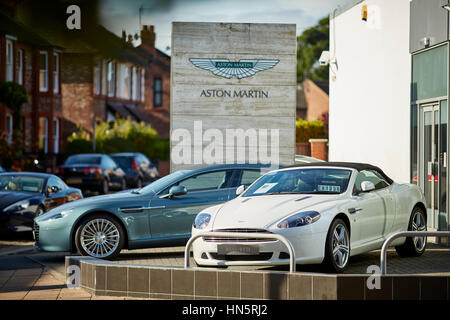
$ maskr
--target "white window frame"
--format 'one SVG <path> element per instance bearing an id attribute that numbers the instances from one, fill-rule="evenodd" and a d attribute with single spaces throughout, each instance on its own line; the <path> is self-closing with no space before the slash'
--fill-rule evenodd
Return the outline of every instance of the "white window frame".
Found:
<path id="1" fill-rule="evenodd" d="M 107 93 L 108 97 L 113 97 L 115 96 L 116 88 L 115 80 L 116 76 L 115 77 L 116 70 L 116 66 L 114 62 L 115 61 L 108 61 L 107 66 Z"/>
<path id="2" fill-rule="evenodd" d="M 6 62 L 5 75 L 5 79 L 7 82 L 10 81 L 14 81 L 14 44 L 12 40 L 10 39 L 6 39 L 6 48 L 5 52 Z"/>
<path id="3" fill-rule="evenodd" d="M 5 119 L 6 121 L 6 126 L 5 124 L 6 132 L 6 140 L 8 144 L 12 144 L 13 140 L 13 117 L 11 114 L 7 114 Z"/>
<path id="4" fill-rule="evenodd" d="M 17 80 L 18 84 L 23 85 L 24 83 L 24 67 L 23 69 L 24 63 L 24 51 L 23 49 L 19 49 L 18 52 L 18 75 Z"/>
<path id="5" fill-rule="evenodd" d="M 138 101 L 142 98 L 140 97 L 141 91 L 141 85 L 140 68 L 137 67 L 133 67 L 132 72 L 132 89 L 133 87 L 132 96 L 132 100 L 137 101 Z"/>
<path id="6" fill-rule="evenodd" d="M 59 72 L 60 58 L 59 53 L 55 53 L 57 52 L 53 53 L 54 60 L 53 73 L 53 92 L 55 93 L 59 93 Z"/>
<path id="7" fill-rule="evenodd" d="M 118 63 L 117 62 L 116 69 L 117 73 L 116 78 L 116 96 L 120 98 L 122 98 L 122 75 L 123 71 L 122 68 L 122 64 Z"/>
<path id="8" fill-rule="evenodd" d="M 141 97 L 141 102 L 144 102 L 145 98 L 145 69 L 141 69 L 141 92 L 140 99 Z"/>
<path id="9" fill-rule="evenodd" d="M 54 119 L 53 122 L 53 143 L 54 144 L 53 148 L 54 154 L 58 154 L 59 152 L 59 142 L 60 128 L 59 123 L 60 125 L 59 119 Z"/>
<path id="10" fill-rule="evenodd" d="M 102 65 L 101 80 L 101 95 L 107 96 L 107 73 L 108 63 L 106 60 L 102 60 L 101 65 Z"/>
<path id="11" fill-rule="evenodd" d="M 122 89 L 123 87 L 122 93 L 122 97 L 125 99 L 131 100 L 132 98 L 132 80 L 131 67 L 128 65 L 123 65 L 123 84 Z"/>
<path id="12" fill-rule="evenodd" d="M 42 92 L 48 92 L 48 52 L 46 51 L 40 51 L 39 62 L 39 91 Z M 45 55 L 46 67 L 45 69 L 42 69 L 42 67 L 40 63 L 41 61 L 41 55 Z M 41 83 L 41 74 L 44 74 L 44 79 L 43 77 L 44 84 Z"/>
<path id="13" fill-rule="evenodd" d="M 100 95 L 101 93 L 102 71 L 101 68 L 101 60 L 97 59 L 94 62 L 93 73 L 94 77 L 93 81 L 94 89 L 94 94 L 96 95 Z"/>

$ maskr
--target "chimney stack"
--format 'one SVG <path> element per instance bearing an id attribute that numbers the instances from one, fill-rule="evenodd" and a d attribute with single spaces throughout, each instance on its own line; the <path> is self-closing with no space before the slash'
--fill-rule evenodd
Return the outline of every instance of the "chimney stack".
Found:
<path id="1" fill-rule="evenodd" d="M 154 26 L 152 25 L 144 25 L 142 26 L 141 35 L 141 44 L 142 48 L 153 54 L 156 52 L 155 47 L 155 39 Z"/>

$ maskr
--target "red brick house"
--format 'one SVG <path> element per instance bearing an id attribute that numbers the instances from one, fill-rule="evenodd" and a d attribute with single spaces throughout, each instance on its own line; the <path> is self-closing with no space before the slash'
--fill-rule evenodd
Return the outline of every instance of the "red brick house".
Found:
<path id="1" fill-rule="evenodd" d="M 23 107 L 24 151 L 29 158 L 40 160 L 46 168 L 54 168 L 61 159 L 61 154 L 68 136 L 79 126 L 92 132 L 96 120 L 114 121 L 118 116 L 150 123 L 157 131 L 162 138 L 168 138 L 170 125 L 169 117 L 170 101 L 170 57 L 155 48 L 155 35 L 153 26 L 143 26 L 141 33 L 141 45 L 135 48 L 123 33 L 122 39 L 98 24 L 95 18 L 84 20 L 82 31 L 68 31 L 65 27 L 65 5 L 52 8 L 33 1 L 0 0 L 0 81 L 13 80 L 24 84 L 29 94 L 29 102 Z M 9 136 L 11 131 L 11 111 L 3 106 L 0 109 L 0 132 L 4 132 Z M 83 12 L 95 12 L 95 1 L 85 2 L 93 6 Z M 35 19 L 36 13 L 41 19 Z"/>
<path id="2" fill-rule="evenodd" d="M 320 119 L 324 113 L 328 113 L 329 108 L 328 81 L 314 81 L 310 79 L 305 79 L 302 83 L 297 86 L 297 118 L 300 118 L 308 120 L 316 120 Z"/>
<path id="3" fill-rule="evenodd" d="M 60 80 L 61 48 L 51 43 L 20 22 L 13 18 L 11 12 L 13 7 L 2 7 L 0 14 L 0 82 L 14 81 L 22 85 L 26 88 L 29 97 L 28 102 L 23 107 L 23 122 L 24 152 L 26 156 L 37 158 L 43 155 L 50 155 L 44 159 L 51 164 L 55 161 L 54 154 L 59 154 L 61 142 L 60 133 L 60 125 L 62 117 L 61 88 Z M 13 128 L 12 111 L 4 105 L 0 105 L 0 131 L 6 135 L 8 142 L 12 142 L 12 132 Z"/>

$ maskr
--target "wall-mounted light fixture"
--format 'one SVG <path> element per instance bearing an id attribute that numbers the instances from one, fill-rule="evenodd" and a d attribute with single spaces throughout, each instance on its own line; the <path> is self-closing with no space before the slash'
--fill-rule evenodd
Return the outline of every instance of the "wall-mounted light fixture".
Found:
<path id="1" fill-rule="evenodd" d="M 420 39 L 420 44 L 424 47 L 429 47 L 430 43 L 430 38 L 428 37 L 424 37 Z"/>
<path id="2" fill-rule="evenodd" d="M 447 10 L 450 11 L 450 4 L 448 3 L 444 5 L 443 4 L 442 8 Z"/>

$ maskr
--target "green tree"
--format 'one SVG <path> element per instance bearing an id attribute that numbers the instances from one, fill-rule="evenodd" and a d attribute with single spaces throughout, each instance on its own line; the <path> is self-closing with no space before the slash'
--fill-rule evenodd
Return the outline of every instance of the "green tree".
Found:
<path id="1" fill-rule="evenodd" d="M 309 121 L 299 118 L 296 122 L 296 143 L 303 142 L 308 142 L 312 138 L 325 138 L 327 137 L 326 133 L 326 129 L 324 123 L 320 120 Z"/>
<path id="2" fill-rule="evenodd" d="M 318 65 L 318 60 L 323 50 L 328 50 L 329 46 L 329 17 L 321 19 L 317 25 L 304 31 L 301 35 L 297 37 L 297 82 L 301 83 L 305 78 L 309 78 L 313 80 L 328 80 L 329 68 L 328 66 L 322 66 Z"/>
<path id="3" fill-rule="evenodd" d="M 18 159 L 21 158 L 23 152 L 22 147 L 23 143 L 22 134 L 22 108 L 24 104 L 28 102 L 28 95 L 26 90 L 24 86 L 20 85 L 15 82 L 5 82 L 0 84 L 0 103 L 3 103 L 13 111 L 13 147 L 10 154 L 10 157 Z"/>
<path id="4" fill-rule="evenodd" d="M 96 127 L 95 135 L 96 141 L 96 151 L 100 153 L 135 152 L 141 152 L 151 159 L 156 158 L 163 160 L 169 160 L 169 140 L 160 138 L 155 130 L 150 125 L 143 122 L 136 122 L 129 119 L 120 118 L 113 123 L 107 122 L 100 122 Z M 82 153 L 92 153 L 92 141 L 90 135 L 86 131 L 79 127 L 77 132 L 73 132 L 69 139 L 64 151 L 66 157 L 73 154 Z"/>

